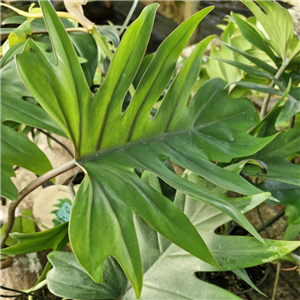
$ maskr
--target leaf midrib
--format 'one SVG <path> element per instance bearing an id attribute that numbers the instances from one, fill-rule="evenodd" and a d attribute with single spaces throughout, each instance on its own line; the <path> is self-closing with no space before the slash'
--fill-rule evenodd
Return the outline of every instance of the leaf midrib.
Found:
<path id="1" fill-rule="evenodd" d="M 88 154 L 77 159 L 77 163 L 82 164 L 94 160 L 94 159 L 109 155 L 113 153 L 121 152 L 121 151 L 136 147 L 137 146 L 149 143 L 155 141 L 162 141 L 173 136 L 192 133 L 194 132 L 199 134 L 198 129 L 202 129 L 212 124 L 234 117 L 238 115 L 243 114 L 243 112 L 239 112 L 239 113 L 232 115 L 229 116 L 225 118 L 216 120 L 212 122 L 204 124 L 201 124 L 195 127 L 188 129 L 180 131 L 171 132 L 163 133 L 158 136 L 154 136 L 143 139 L 133 142 L 126 143 L 122 145 L 117 146 L 101 150 Z M 209 136 L 206 134 L 202 133 L 203 136 Z M 215 139 L 217 139 L 221 140 L 221 138 L 219 137 Z M 225 140 L 229 143 L 230 141 Z"/>

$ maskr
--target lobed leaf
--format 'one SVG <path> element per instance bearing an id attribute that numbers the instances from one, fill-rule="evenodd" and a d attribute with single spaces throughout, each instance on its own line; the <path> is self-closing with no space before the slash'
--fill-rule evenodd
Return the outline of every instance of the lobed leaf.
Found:
<path id="1" fill-rule="evenodd" d="M 195 277 L 195 272 L 208 271 L 216 271 L 216 269 L 173 245 L 158 234 L 140 218 L 136 218 L 135 222 L 144 265 L 144 287 L 140 299 L 233 299 L 238 299 L 236 296 L 215 286 L 199 280 Z M 222 270 L 248 267 L 271 261 L 292 250 L 299 246 L 299 242 L 287 242 L 266 240 L 267 247 L 250 237 L 228 236 L 219 236 L 214 233 L 215 229 L 231 219 L 227 216 L 210 206 L 197 201 L 181 193 L 177 193 L 175 202 L 190 219 L 201 235 L 205 236 L 212 250 L 222 263 Z M 48 256 L 54 266 L 53 270 L 48 274 L 47 279 L 50 290 L 61 297 L 72 298 L 81 297 L 86 299 L 93 298 L 102 299 L 106 297 L 113 299 L 135 299 L 133 288 L 126 288 L 127 284 L 122 275 L 122 271 L 109 261 L 106 262 L 104 274 L 104 284 L 95 284 L 87 275 L 85 270 L 81 268 L 72 254 L 55 252 Z M 236 209 L 245 212 L 255 207 L 268 197 L 268 193 L 263 193 L 258 195 L 232 199 L 228 199 Z M 195 174 L 184 174 L 197 185 L 201 179 Z M 74 284 L 83 288 L 79 291 L 74 288 Z M 242 247 L 246 251 L 239 251 Z M 71 277 L 70 274 L 77 274 Z"/>
<path id="2" fill-rule="evenodd" d="M 18 69 L 27 87 L 36 99 L 62 128 L 74 144 L 77 162 L 87 174 L 77 194 L 71 213 L 69 235 L 76 258 L 95 282 L 101 282 L 104 262 L 111 255 L 118 261 L 133 285 L 136 295 L 141 293 L 143 270 L 136 230 L 136 215 L 140 216 L 161 234 L 184 249 L 214 266 L 218 265 L 203 240 L 189 220 L 174 204 L 143 181 L 136 173 L 136 169 L 152 172 L 172 186 L 191 196 L 223 211 L 243 226 L 263 243 L 261 238 L 244 216 L 230 203 L 206 189 L 177 176 L 165 166 L 168 159 L 199 174 L 217 185 L 246 194 L 255 194 L 261 192 L 239 176 L 221 168 L 209 161 L 230 162 L 233 158 L 253 154 L 270 142 L 274 137 L 259 139 L 251 136 L 246 132 L 259 121 L 254 106 L 247 99 L 230 99 L 224 89 L 225 84 L 222 80 L 214 79 L 203 85 L 191 101 L 190 94 L 199 74 L 203 53 L 212 37 L 207 38 L 198 45 L 169 88 L 155 117 L 149 118 L 152 108 L 169 82 L 175 68 L 178 57 L 197 25 L 212 8 L 207 8 L 197 13 L 178 27 L 160 46 L 143 75 L 126 111 L 122 112 L 123 101 L 141 65 L 152 28 L 156 5 L 147 6 L 139 17 L 127 30 L 111 61 L 106 79 L 94 97 L 89 90 L 75 52 L 67 34 L 50 4 L 46 1 L 40 1 L 53 46 L 57 64 L 51 64 L 33 41 L 28 41 L 22 54 L 17 55 Z M 37 67 L 32 71 L 27 61 L 32 61 Z"/>

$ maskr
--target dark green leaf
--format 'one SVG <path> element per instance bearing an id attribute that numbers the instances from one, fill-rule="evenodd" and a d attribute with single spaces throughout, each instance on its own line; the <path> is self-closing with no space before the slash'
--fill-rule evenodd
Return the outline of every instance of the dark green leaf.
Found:
<path id="1" fill-rule="evenodd" d="M 261 92 L 273 95 L 282 95 L 282 92 L 279 90 L 269 86 L 261 84 L 258 84 L 254 82 L 243 81 L 239 81 L 237 82 L 233 82 L 230 84 L 234 84 L 249 88 L 250 89 L 260 92 Z"/>
<path id="2" fill-rule="evenodd" d="M 87 60 L 87 63 L 85 63 L 81 64 L 83 70 L 85 75 L 86 80 L 89 86 L 93 85 L 93 81 L 95 73 L 98 63 L 98 57 L 97 46 L 93 38 L 90 34 L 86 33 L 72 32 L 74 33 L 69 33 L 69 36 L 74 46 L 79 57 L 83 58 Z"/>
<path id="3" fill-rule="evenodd" d="M 260 77 L 269 79 L 273 79 L 273 76 L 270 74 L 257 68 L 249 66 L 250 65 L 245 64 L 235 61 L 231 61 L 226 59 L 216 58 L 212 58 L 210 59 L 215 59 L 219 61 L 224 62 L 248 73 L 249 74 Z"/>
<path id="4" fill-rule="evenodd" d="M 300 127 L 297 126 L 287 131 L 280 133 L 274 140 L 255 155 L 254 157 L 264 162 L 268 167 L 268 174 L 262 174 L 261 170 L 247 169 L 250 167 L 246 167 L 246 173 L 251 176 L 257 176 L 267 178 L 271 180 L 283 182 L 296 185 L 300 185 L 300 164 L 294 164 L 286 159 L 289 156 L 300 152 L 300 138 L 299 133 Z"/>
<path id="5" fill-rule="evenodd" d="M 277 120 L 275 126 L 279 126 L 283 123 L 287 121 L 292 117 L 299 112 L 300 112 L 300 96 L 299 98 L 300 92 L 300 88 L 298 87 L 294 88 L 292 87 L 288 95 L 288 99 L 285 104 L 279 115 Z"/>

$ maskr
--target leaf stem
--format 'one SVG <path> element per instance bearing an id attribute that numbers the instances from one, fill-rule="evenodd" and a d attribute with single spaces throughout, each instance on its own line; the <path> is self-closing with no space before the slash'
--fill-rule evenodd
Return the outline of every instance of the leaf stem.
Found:
<path id="1" fill-rule="evenodd" d="M 41 129 L 38 129 L 38 131 L 39 131 L 48 137 L 53 140 L 57 143 L 68 152 L 69 155 L 73 158 L 74 156 L 72 152 L 71 153 L 70 149 L 57 139 L 47 132 Z"/>
<path id="2" fill-rule="evenodd" d="M 7 223 L 4 231 L 1 238 L 1 248 L 4 248 L 5 244 L 6 241 L 13 226 L 15 217 L 15 211 L 17 207 L 24 198 L 34 190 L 40 186 L 44 183 L 53 178 L 75 167 L 77 163 L 73 160 L 72 160 L 56 168 L 49 171 L 33 181 L 22 190 L 21 191 L 17 200 L 16 201 L 11 203 L 9 207 L 8 214 L 8 221 Z"/>
<path id="3" fill-rule="evenodd" d="M 272 296 L 272 300 L 275 300 L 276 299 L 276 295 L 279 278 L 280 272 L 281 263 L 279 261 L 277 264 L 275 279 L 273 291 Z"/>

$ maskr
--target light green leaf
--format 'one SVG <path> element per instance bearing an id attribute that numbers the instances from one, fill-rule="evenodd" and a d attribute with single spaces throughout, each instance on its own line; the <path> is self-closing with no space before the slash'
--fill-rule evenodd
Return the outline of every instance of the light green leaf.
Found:
<path id="1" fill-rule="evenodd" d="M 264 61 L 255 56 L 248 53 L 237 48 L 232 46 L 232 45 L 225 43 L 223 43 L 224 45 L 233 51 L 241 55 L 246 58 L 251 62 L 257 66 L 264 70 L 272 75 L 275 75 L 276 73 L 276 69 L 275 69 L 267 63 Z"/>
<path id="2" fill-rule="evenodd" d="M 15 165 L 20 166 L 33 172 L 40 175 L 52 169 L 52 167 L 47 157 L 35 144 L 28 140 L 25 136 L 2 124 L 1 125 L 1 195 L 13 201 L 17 199 L 18 195 L 17 190 L 11 181 L 10 177 L 14 176 L 13 167 Z"/>
<path id="3" fill-rule="evenodd" d="M 262 35 L 257 32 L 257 30 L 254 25 L 253 25 L 249 22 L 242 20 L 237 14 L 231 13 L 241 32 L 245 38 L 247 40 L 256 47 L 264 52 L 265 52 L 276 64 L 278 59 L 276 57 L 273 52 L 270 48 L 266 40 L 262 36 Z"/>
<path id="4" fill-rule="evenodd" d="M 68 223 L 64 223 L 47 230 L 41 232 L 33 233 L 12 233 L 11 237 L 19 241 L 20 242 L 16 245 L 1 250 L 1 254 L 16 255 L 36 252 L 50 249 L 54 249 L 54 250 L 58 248 L 62 245 L 66 245 L 68 241 Z"/>
<path id="5" fill-rule="evenodd" d="M 300 232 L 300 224 L 288 224 L 288 225 L 284 233 L 283 239 L 291 241 L 295 240 L 298 236 Z"/>
<path id="6" fill-rule="evenodd" d="M 26 41 L 27 36 L 29 36 L 32 34 L 32 30 L 31 25 L 29 21 L 26 21 L 23 23 L 18 27 L 13 30 L 9 35 L 7 39 L 0 48 L 0 52 L 2 56 L 3 55 L 12 47 L 22 42 Z"/>
<path id="7" fill-rule="evenodd" d="M 107 259 L 104 265 L 103 271 L 104 275 L 104 283 L 100 284 L 95 283 L 78 263 L 73 253 L 54 251 L 47 256 L 49 260 L 54 267 L 47 275 L 47 282 L 49 290 L 54 294 L 62 297 L 66 297 L 64 295 L 71 299 L 120 299 L 125 294 L 128 281 L 125 275 L 116 260 L 112 258 Z M 73 281 L 70 283 L 70 275 L 72 274 Z"/>
<path id="8" fill-rule="evenodd" d="M 287 58 L 287 51 L 293 38 L 294 32 L 294 26 L 292 18 L 290 14 L 287 9 L 283 8 L 278 2 L 270 1 L 256 1 L 259 5 L 259 6 L 253 1 L 247 1 L 243 0 L 242 2 L 249 8 L 263 27 L 264 32 L 261 33 L 265 35 L 264 39 L 272 48 L 282 59 L 284 62 Z M 264 12 L 259 7 L 260 5 Z"/>
<path id="9" fill-rule="evenodd" d="M 16 217 L 13 226 L 11 230 L 11 233 L 15 232 L 24 233 L 31 233 L 35 232 L 35 226 L 33 221 L 25 217 L 33 218 L 31 211 L 29 209 L 25 209 L 24 211 L 23 209 L 21 216 Z M 10 246 L 12 246 L 18 243 L 17 240 L 13 239 L 10 235 L 6 240 L 5 245 Z M 1 236 L 6 228 L 6 224 L 5 223 L 1 228 Z"/>

